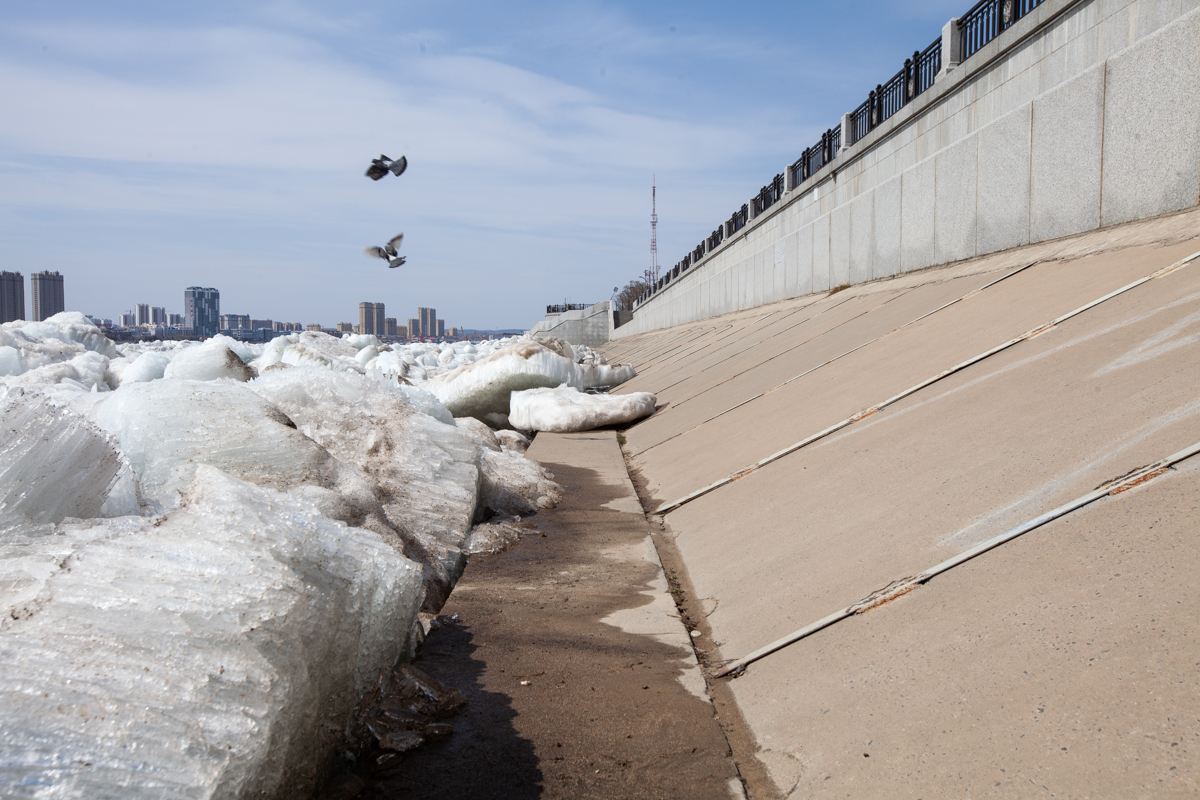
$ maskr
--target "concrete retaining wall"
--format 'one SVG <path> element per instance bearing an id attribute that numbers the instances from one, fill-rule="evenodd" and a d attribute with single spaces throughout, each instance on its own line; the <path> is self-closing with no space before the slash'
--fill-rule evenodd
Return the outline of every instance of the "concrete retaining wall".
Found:
<path id="1" fill-rule="evenodd" d="M 1200 0 L 1048 0 L 955 70 L 941 75 L 932 87 L 837 158 L 637 308 L 633 320 L 612 333 L 615 339 L 852 283 L 858 283 L 1197 205 L 1200 200 L 1200 9 Z"/>
<path id="2" fill-rule="evenodd" d="M 585 309 L 546 315 L 546 319 L 533 327 L 530 332 L 533 336 L 544 335 L 551 335 L 562 339 L 573 345 L 599 346 L 609 341 L 613 330 L 613 315 L 610 301 L 603 301 Z"/>

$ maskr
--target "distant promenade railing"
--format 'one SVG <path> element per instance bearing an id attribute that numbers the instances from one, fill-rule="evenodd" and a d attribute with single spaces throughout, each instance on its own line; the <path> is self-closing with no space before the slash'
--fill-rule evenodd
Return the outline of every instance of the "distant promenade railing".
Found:
<path id="1" fill-rule="evenodd" d="M 798 160 L 773 179 L 675 265 L 670 268 L 635 301 L 635 308 L 702 260 L 755 218 L 780 201 L 785 193 L 802 185 L 833 160 L 843 148 L 852 146 L 932 86 L 940 74 L 961 64 L 1045 0 L 981 0 L 961 17 L 953 19 L 943 28 L 943 34 L 924 49 L 915 51 L 900 71 L 871 91 L 864 102 L 844 117 L 841 124 L 827 130 L 815 144 L 805 149 Z"/>
<path id="2" fill-rule="evenodd" d="M 595 304 L 569 303 L 564 304 L 550 305 L 546 307 L 546 314 L 553 314 L 562 313 L 570 311 L 585 310 Z"/>

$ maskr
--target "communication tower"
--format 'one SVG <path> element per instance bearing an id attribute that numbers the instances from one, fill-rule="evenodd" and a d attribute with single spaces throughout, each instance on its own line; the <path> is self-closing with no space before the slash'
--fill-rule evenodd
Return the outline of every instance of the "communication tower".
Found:
<path id="1" fill-rule="evenodd" d="M 656 176 L 652 176 L 652 203 L 651 226 L 650 254 L 651 256 L 649 269 L 646 272 L 646 282 L 652 284 L 659 279 L 659 267 L 657 259 L 657 250 L 656 231 L 657 225 L 656 202 Z"/>

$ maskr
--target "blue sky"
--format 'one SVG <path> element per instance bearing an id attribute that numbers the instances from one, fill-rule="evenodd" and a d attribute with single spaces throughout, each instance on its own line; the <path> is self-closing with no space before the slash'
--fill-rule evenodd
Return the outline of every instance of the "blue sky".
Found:
<path id="1" fill-rule="evenodd" d="M 356 321 L 359 301 L 383 301 L 401 323 L 421 305 L 435 306 L 447 324 L 481 328 L 528 327 L 554 302 L 593 302 L 640 274 L 648 262 L 650 180 L 657 174 L 660 264 L 672 264 L 900 66 L 906 56 L 936 38 L 944 21 L 967 8 L 966 2 L 620 3 L 616 2 L 162 3 L 0 0 L 0 247 L 0 269 L 64 273 L 68 308 L 111 318 L 141 301 L 179 313 L 186 285 L 217 286 L 223 311 L 296 322 Z M 408 265 L 394 271 L 360 252 L 404 230 Z M 407 174 L 373 183 L 361 174 L 379 153 L 409 158 Z"/>

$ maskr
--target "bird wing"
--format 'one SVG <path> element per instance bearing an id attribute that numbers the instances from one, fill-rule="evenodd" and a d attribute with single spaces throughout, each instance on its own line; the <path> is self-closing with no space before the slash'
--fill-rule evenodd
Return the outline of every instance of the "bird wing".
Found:
<path id="1" fill-rule="evenodd" d="M 371 166 L 366 170 L 365 175 L 373 180 L 377 181 L 384 177 L 388 172 L 387 168 L 373 162 Z"/>
<path id="2" fill-rule="evenodd" d="M 379 161 L 384 162 L 390 162 L 393 160 L 391 159 L 385 155 L 381 154 Z"/>
<path id="3" fill-rule="evenodd" d="M 362 251 L 367 255 L 380 258 L 387 259 L 388 255 L 383 248 L 377 247 L 367 247 Z"/>
<path id="4" fill-rule="evenodd" d="M 393 174 L 398 177 L 407 169 L 407 160 L 405 156 L 401 156 L 400 158 L 392 163 L 390 168 Z"/>
<path id="5" fill-rule="evenodd" d="M 398 250 L 401 245 L 404 235 L 403 231 L 388 241 L 387 246 L 391 247 Z"/>

